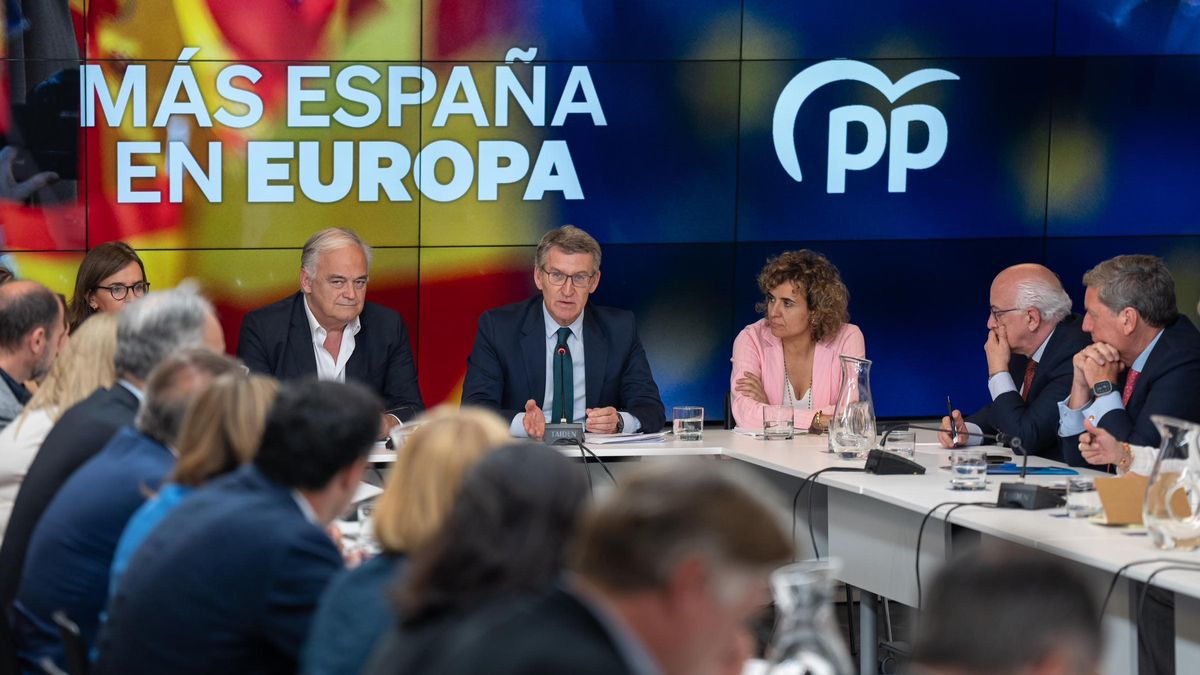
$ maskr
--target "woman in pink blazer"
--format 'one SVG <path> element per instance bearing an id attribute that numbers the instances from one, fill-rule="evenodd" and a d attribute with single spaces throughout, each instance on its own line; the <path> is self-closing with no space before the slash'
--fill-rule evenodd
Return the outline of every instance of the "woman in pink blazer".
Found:
<path id="1" fill-rule="evenodd" d="M 786 252 L 769 260 L 756 281 L 765 298 L 756 308 L 766 316 L 742 330 L 733 345 L 731 384 L 733 413 L 738 427 L 758 429 L 763 427 L 763 409 L 765 405 L 785 405 L 794 407 L 795 428 L 822 431 L 827 428 L 840 385 L 841 375 L 840 354 L 865 358 L 865 343 L 861 329 L 848 322 L 848 291 L 835 267 L 821 254 L 807 250 Z"/>

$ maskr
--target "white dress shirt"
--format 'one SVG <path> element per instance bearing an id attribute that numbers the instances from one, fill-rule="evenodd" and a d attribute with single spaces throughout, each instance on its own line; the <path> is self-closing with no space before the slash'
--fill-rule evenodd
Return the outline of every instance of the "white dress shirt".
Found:
<path id="1" fill-rule="evenodd" d="M 358 316 L 345 326 L 339 352 L 336 360 L 325 348 L 324 344 L 328 334 L 326 330 L 321 326 L 311 311 L 305 296 L 303 303 L 311 334 L 317 369 L 317 376 L 319 380 L 345 382 L 345 371 L 346 365 L 353 353 L 355 346 L 355 335 L 361 330 L 361 324 Z"/>

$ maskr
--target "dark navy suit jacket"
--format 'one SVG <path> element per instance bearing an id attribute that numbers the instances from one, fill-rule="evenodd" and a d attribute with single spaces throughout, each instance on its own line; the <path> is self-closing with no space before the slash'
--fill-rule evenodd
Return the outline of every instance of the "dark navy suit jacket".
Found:
<path id="1" fill-rule="evenodd" d="M 148 536 L 131 561 L 108 608 L 108 619 L 99 637 L 99 657 L 94 673 L 120 675 L 242 673 L 296 673 L 299 652 L 306 639 L 316 603 L 332 577 L 343 568 L 341 554 L 323 529 L 307 520 L 289 489 L 268 479 L 251 465 L 203 486 L 183 502 Z"/>
<path id="2" fill-rule="evenodd" d="M 346 379 L 360 382 L 381 396 L 389 412 L 405 422 L 424 409 L 406 327 L 402 318 L 395 311 L 367 301 L 359 318 L 361 329 L 355 337 L 355 348 L 346 365 Z M 312 336 L 303 302 L 303 293 L 298 292 L 292 296 L 248 313 L 242 323 L 237 352 L 238 357 L 253 371 L 271 375 L 282 380 L 316 376 L 317 368 Z"/>
<path id="3" fill-rule="evenodd" d="M 1082 330 L 1080 316 L 1070 314 L 1058 324 L 1048 342 L 1035 372 L 1026 402 L 1017 391 L 1007 392 L 966 419 L 978 425 L 984 433 L 993 434 L 998 431 L 1008 436 L 1020 438 L 1025 452 L 1061 461 L 1060 440 L 1058 436 L 1058 403 L 1069 394 L 1074 372 L 1072 360 L 1077 353 L 1091 343 L 1091 336 Z M 1023 381 L 1028 357 L 1014 354 L 1010 361 L 1009 372 L 1019 390 Z"/>
<path id="4" fill-rule="evenodd" d="M 543 408 L 546 382 L 546 344 L 543 299 L 541 295 L 488 311 L 481 316 L 463 387 L 462 404 L 481 406 L 496 410 L 508 421 L 521 412 L 530 398 Z M 664 408 L 637 332 L 634 314 L 625 310 L 589 305 L 584 312 L 583 335 L 585 362 L 586 407 L 611 407 L 631 414 L 638 419 L 644 432 L 659 432 L 665 424 Z"/>
<path id="5" fill-rule="evenodd" d="M 22 658 L 34 669 L 42 656 L 61 657 L 60 638 L 50 616 L 57 610 L 63 610 L 79 627 L 84 638 L 89 644 L 93 642 L 107 595 L 109 575 L 116 545 L 130 517 L 160 485 L 175 463 L 174 456 L 164 445 L 131 427 L 125 427 L 118 432 L 102 451 L 77 470 L 63 486 L 43 514 L 30 541 L 24 572 L 18 592 L 15 630 Z"/>
<path id="6" fill-rule="evenodd" d="M 1131 444 L 1157 447 L 1160 443 L 1160 434 L 1151 420 L 1151 415 L 1163 415 L 1200 423 L 1200 333 L 1186 316 L 1180 315 L 1168 324 L 1146 361 L 1128 402 L 1124 408 L 1110 411 L 1098 421 L 1097 426 L 1109 432 L 1117 439 Z M 1068 463 L 1078 466 L 1087 466 L 1078 448 L 1078 436 L 1069 436 L 1062 439 L 1063 457 Z M 1124 373 L 1116 385 L 1117 391 L 1122 391 L 1126 377 Z"/>
<path id="7" fill-rule="evenodd" d="M 0 551 L 0 604 L 7 615 L 17 591 L 31 535 L 42 514 L 60 488 L 75 470 L 99 452 L 122 426 L 132 424 L 139 405 L 137 397 L 119 383 L 108 389 L 100 389 L 65 412 L 48 434 L 30 467 L 18 493 Z M 8 621 L 0 621 L 0 672 L 9 672 L 16 667 Z"/>

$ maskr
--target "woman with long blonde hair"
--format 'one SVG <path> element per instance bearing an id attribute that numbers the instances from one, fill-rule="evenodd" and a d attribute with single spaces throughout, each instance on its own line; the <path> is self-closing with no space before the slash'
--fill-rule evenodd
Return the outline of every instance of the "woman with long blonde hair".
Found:
<path id="1" fill-rule="evenodd" d="M 115 381 L 114 358 L 116 347 L 116 314 L 96 314 L 77 329 L 24 409 L 0 435 L 0 537 L 6 528 L 17 493 L 29 467 L 49 432 L 65 411 L 97 390 L 113 386 Z"/>

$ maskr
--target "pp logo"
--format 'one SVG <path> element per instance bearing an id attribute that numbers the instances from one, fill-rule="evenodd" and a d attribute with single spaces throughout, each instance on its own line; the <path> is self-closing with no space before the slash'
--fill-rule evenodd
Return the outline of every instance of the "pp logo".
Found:
<path id="1" fill-rule="evenodd" d="M 890 130 L 882 115 L 871 106 L 849 105 L 833 109 L 829 115 L 827 182 L 827 193 L 845 193 L 846 172 L 864 170 L 876 165 L 890 144 L 888 163 L 888 192 L 906 192 L 908 171 L 929 169 L 943 157 L 948 141 L 947 121 L 939 110 L 929 105 L 912 104 L 895 108 L 890 114 Z M 883 72 L 869 64 L 852 60 L 832 60 L 816 64 L 800 72 L 785 87 L 776 104 L 773 120 L 773 136 L 776 153 L 784 169 L 797 183 L 802 180 L 794 135 L 796 118 L 801 106 L 814 91 L 829 83 L 846 80 L 863 82 L 880 91 L 893 103 L 913 89 L 933 82 L 959 79 L 956 74 L 940 69 L 923 69 L 912 73 L 893 83 Z M 860 152 L 850 153 L 847 143 L 847 132 L 851 123 L 861 123 L 867 130 L 867 143 Z M 909 145 L 910 127 L 918 121 L 928 128 L 928 144 L 918 152 L 913 152 Z"/>

